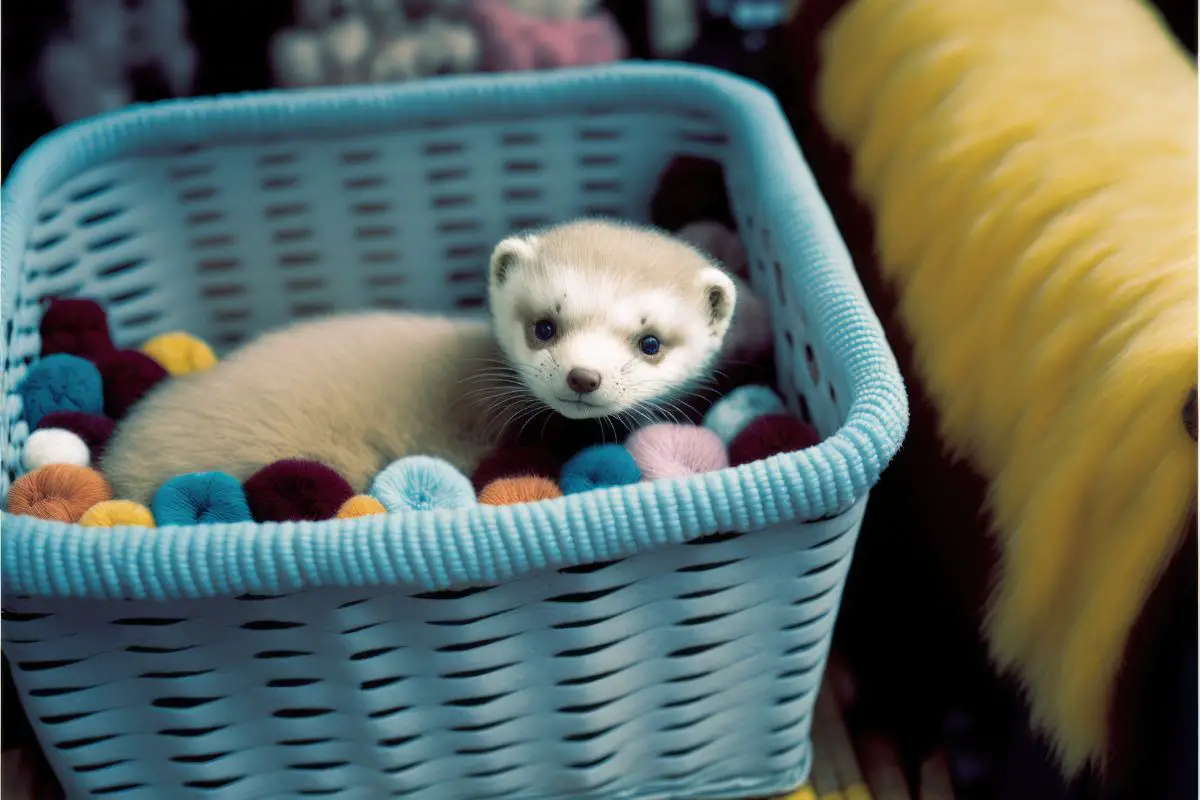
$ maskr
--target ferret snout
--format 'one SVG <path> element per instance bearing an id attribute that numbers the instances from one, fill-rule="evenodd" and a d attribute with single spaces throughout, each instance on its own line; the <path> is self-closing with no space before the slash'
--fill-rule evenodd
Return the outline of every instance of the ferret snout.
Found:
<path id="1" fill-rule="evenodd" d="M 581 367 L 573 367 L 566 376 L 566 384 L 571 390 L 580 394 L 587 394 L 596 391 L 602 383 L 601 373 L 595 370 Z"/>

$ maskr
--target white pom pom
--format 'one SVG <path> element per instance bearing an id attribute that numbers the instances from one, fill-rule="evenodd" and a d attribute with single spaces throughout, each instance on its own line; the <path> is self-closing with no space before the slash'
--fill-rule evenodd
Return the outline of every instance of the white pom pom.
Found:
<path id="1" fill-rule="evenodd" d="M 286 30 L 277 34 L 271 41 L 271 59 L 276 83 L 283 87 L 305 87 L 322 85 L 326 78 L 323 58 L 320 41 L 316 35 L 305 31 L 293 30 Z"/>
<path id="2" fill-rule="evenodd" d="M 416 78 L 421 76 L 421 45 L 419 35 L 403 34 L 382 46 L 374 56 L 370 70 L 370 80 L 377 83 L 386 82 L 400 82 Z"/>
<path id="3" fill-rule="evenodd" d="M 357 16 L 349 16 L 341 19 L 327 27 L 323 34 L 323 49 L 333 68 L 333 82 L 343 84 L 360 82 L 366 77 L 363 73 L 366 66 L 366 59 L 373 46 L 372 33 L 364 20 Z"/>
<path id="4" fill-rule="evenodd" d="M 49 464 L 71 464 L 85 467 L 90 465 L 90 452 L 88 446 L 77 434 L 65 429 L 48 428 L 35 430 L 29 437 L 25 445 L 23 459 L 26 470 L 33 470 Z"/>

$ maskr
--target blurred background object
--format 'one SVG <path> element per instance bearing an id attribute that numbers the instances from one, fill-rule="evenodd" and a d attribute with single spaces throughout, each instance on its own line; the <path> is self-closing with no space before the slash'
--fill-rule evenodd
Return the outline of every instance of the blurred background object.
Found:
<path id="1" fill-rule="evenodd" d="M 22 150 L 58 125 L 133 103 L 254 90 L 411 81 L 440 75 L 582 66 L 627 58 L 680 60 L 713 66 L 769 83 L 769 44 L 798 0 L 253 0 L 41 0 L 8 5 L 3 28 L 3 127 L 0 154 L 4 176 Z"/>

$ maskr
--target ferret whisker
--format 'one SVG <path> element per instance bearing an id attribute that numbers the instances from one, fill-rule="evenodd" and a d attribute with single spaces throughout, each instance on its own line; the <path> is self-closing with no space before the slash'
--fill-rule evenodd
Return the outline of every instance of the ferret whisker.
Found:
<path id="1" fill-rule="evenodd" d="M 516 419 L 534 405 L 531 402 L 527 401 L 515 405 L 507 415 L 503 416 L 502 421 L 499 426 L 498 435 L 502 435 L 514 421 Z M 501 419 L 500 414 L 497 413 L 495 419 Z"/>
<path id="2" fill-rule="evenodd" d="M 543 413 L 551 411 L 550 409 L 544 407 L 540 408 L 534 408 L 532 412 L 524 422 L 516 435 L 516 439 L 520 439 L 529 423 L 534 420 Z"/>
<path id="3" fill-rule="evenodd" d="M 613 420 L 609 417 L 604 417 L 608 425 L 612 432 L 614 444 L 619 443 L 620 437 L 619 433 Z"/>
<path id="4" fill-rule="evenodd" d="M 522 386 L 512 386 L 510 387 L 501 387 L 503 391 L 498 391 L 493 387 L 487 387 L 473 390 L 464 394 L 463 397 L 468 398 L 479 395 L 487 395 L 496 399 L 513 397 L 527 394 L 527 390 Z"/>
<path id="5" fill-rule="evenodd" d="M 654 406 L 660 411 L 663 412 L 669 421 L 674 424 L 679 424 L 679 420 L 675 416 L 671 409 L 665 406 L 662 401 L 657 401 Z"/>

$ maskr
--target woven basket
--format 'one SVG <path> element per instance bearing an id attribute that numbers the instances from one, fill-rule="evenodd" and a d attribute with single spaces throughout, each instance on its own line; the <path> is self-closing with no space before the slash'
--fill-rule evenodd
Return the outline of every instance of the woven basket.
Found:
<path id="1" fill-rule="evenodd" d="M 148 105 L 71 126 L 35 145 L 14 170 L 3 194 L 4 487 L 16 476 L 27 430 L 15 388 L 38 355 L 41 300 L 56 295 L 92 296 L 109 308 L 117 345 L 134 346 L 158 332 L 186 329 L 225 349 L 290 319 L 354 308 L 474 309 L 483 306 L 490 245 L 513 229 L 589 213 L 643 219 L 659 173 L 673 155 L 691 153 L 721 160 L 757 287 L 772 300 L 782 393 L 828 437 L 819 447 L 712 474 L 598 491 L 525 506 L 390 515 L 337 522 L 96 530 L 8 515 L 3 516 L 3 645 L 26 709 L 69 797 L 196 798 L 706 798 L 761 795 L 797 787 L 808 774 L 811 713 L 866 496 L 904 437 L 908 405 L 895 364 L 826 209 L 776 103 L 757 86 L 717 72 L 681 66 L 621 65 L 597 70 L 432 80 L 415 86 L 264 94 Z"/>

